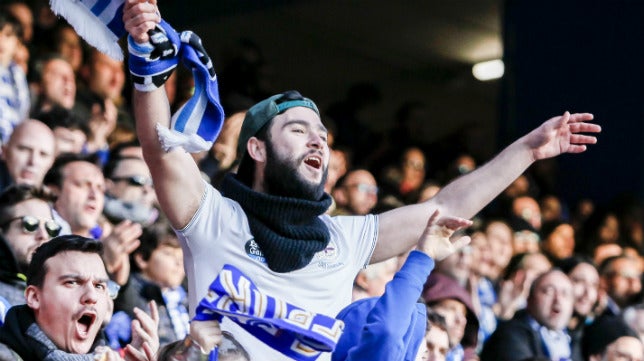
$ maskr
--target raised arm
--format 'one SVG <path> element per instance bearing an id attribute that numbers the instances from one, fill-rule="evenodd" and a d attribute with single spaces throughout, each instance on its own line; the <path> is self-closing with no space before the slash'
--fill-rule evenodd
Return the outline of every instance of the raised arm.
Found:
<path id="1" fill-rule="evenodd" d="M 563 153 L 580 153 L 585 151 L 587 145 L 596 143 L 596 136 L 581 133 L 597 133 L 602 130 L 598 124 L 586 123 L 593 119 L 593 115 L 588 113 L 571 114 L 566 112 L 561 116 L 553 117 L 526 135 L 512 143 L 489 162 L 470 173 L 458 178 L 446 186 L 433 198 L 421 204 L 405 206 L 379 215 L 379 234 L 377 246 L 371 261 L 377 262 L 407 251 L 414 245 L 424 228 L 428 215 L 439 209 L 442 213 L 464 218 L 471 218 L 490 202 L 535 161 L 556 156 Z"/>
<path id="2" fill-rule="evenodd" d="M 200 171 L 190 154 L 181 149 L 176 149 L 166 152 L 162 149 L 156 130 L 156 126 L 169 127 L 171 114 L 168 99 L 163 86 L 150 92 L 142 92 L 135 89 L 133 95 L 133 104 L 137 135 L 142 146 L 144 158 L 150 169 L 160 206 L 175 229 L 183 228 L 190 220 L 198 208 L 204 189 Z M 160 22 L 160 16 L 156 4 L 156 0 L 126 0 L 123 19 L 128 32 L 137 43 L 143 44 L 149 41 L 148 31 L 154 28 Z"/>

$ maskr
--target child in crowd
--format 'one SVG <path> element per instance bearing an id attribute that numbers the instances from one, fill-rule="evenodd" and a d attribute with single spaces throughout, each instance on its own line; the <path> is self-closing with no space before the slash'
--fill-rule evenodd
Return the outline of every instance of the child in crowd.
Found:
<path id="1" fill-rule="evenodd" d="M 131 255 L 132 272 L 126 285 L 124 285 L 115 302 L 115 313 L 112 320 L 106 330 L 111 347 L 117 349 L 128 343 L 131 333 L 130 324 L 135 315 L 131 311 L 136 307 L 143 310 L 149 302 L 154 300 L 159 307 L 159 341 L 161 345 L 182 339 L 189 333 L 189 319 L 186 292 L 182 285 L 185 275 L 183 264 L 183 254 L 175 234 L 166 222 L 160 221 L 145 228 L 140 239 L 141 244 Z"/>

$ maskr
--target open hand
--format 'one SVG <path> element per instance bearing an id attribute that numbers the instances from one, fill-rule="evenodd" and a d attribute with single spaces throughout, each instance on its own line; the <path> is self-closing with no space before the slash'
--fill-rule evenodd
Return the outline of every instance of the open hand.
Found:
<path id="1" fill-rule="evenodd" d="M 448 216 L 439 218 L 439 211 L 437 210 L 430 216 L 426 227 L 418 242 L 417 250 L 425 253 L 436 261 L 440 261 L 464 247 L 470 242 L 470 236 L 464 236 L 454 240 L 450 239 L 457 230 L 468 227 L 472 224 L 472 221 L 457 217 Z"/>
<path id="2" fill-rule="evenodd" d="M 589 113 L 579 113 L 571 114 L 567 111 L 561 116 L 553 117 L 531 132 L 527 134 L 525 138 L 528 145 L 533 152 L 534 160 L 538 160 L 553 157 L 563 153 L 580 153 L 586 150 L 588 144 L 594 144 L 598 141 L 594 135 L 579 134 L 582 133 L 598 133 L 602 131 L 599 125 L 587 122 L 593 119 L 593 115 Z"/>

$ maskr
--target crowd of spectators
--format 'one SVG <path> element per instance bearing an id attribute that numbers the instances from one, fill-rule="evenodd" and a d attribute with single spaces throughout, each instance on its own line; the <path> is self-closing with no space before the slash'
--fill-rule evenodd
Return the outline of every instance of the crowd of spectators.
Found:
<path id="1" fill-rule="evenodd" d="M 186 352 L 190 345 L 180 343 L 190 334 L 203 345 L 215 343 L 200 334 L 209 334 L 244 358 L 230 335 L 216 332 L 217 324 L 192 325 L 188 315 L 188 301 L 181 244 L 158 204 L 150 172 L 138 144 L 128 97 L 130 92 L 125 65 L 89 47 L 64 20 L 51 15 L 45 2 L 29 3 L 14 0 L 0 9 L 0 281 L 0 316 L 18 317 L 26 311 L 7 313 L 10 307 L 28 304 L 31 309 L 42 309 L 38 295 L 43 285 L 28 278 L 38 271 L 30 262 L 37 247 L 60 235 L 74 235 L 99 242 L 68 248 L 95 263 L 100 253 L 107 274 L 97 272 L 75 283 L 92 282 L 114 294 L 99 315 L 80 313 L 78 323 L 91 330 L 98 322 L 107 346 L 123 355 L 140 360 L 155 353 L 158 346 L 152 339 Z M 544 175 L 529 169 L 478 215 L 466 232 L 472 243 L 439 262 L 425 283 L 421 296 L 428 307 L 427 360 L 642 360 L 644 336 L 644 208 L 634 199 L 624 197 L 603 205 L 590 199 L 570 200 L 545 185 Z M 415 128 L 431 119 L 418 119 L 423 104 L 411 103 L 402 106 L 390 135 L 376 134 L 355 117 L 360 107 L 382 100 L 376 88 L 363 84 L 352 87 L 347 97 L 322 112 L 322 121 L 328 124 L 331 156 L 325 190 L 333 199 L 328 215 L 360 215 L 378 213 L 431 199 L 448 181 L 474 170 L 484 160 L 456 149 L 438 164 L 429 164 L 431 146 L 414 140 Z M 244 40 L 238 57 L 220 71 L 222 102 L 227 115 L 223 130 L 210 152 L 194 155 L 204 180 L 217 187 L 224 174 L 236 170 L 237 140 L 246 109 L 272 92 L 261 78 L 264 61 L 258 46 Z M 407 253 L 367 267 L 355 277 L 353 300 L 384 295 L 386 285 L 406 261 Z M 178 71 L 166 85 L 173 110 L 190 96 L 191 77 Z M 53 249 L 41 256 L 42 264 L 62 251 Z M 73 268 L 76 263 L 60 256 L 57 265 Z M 90 350 L 91 342 L 80 349 L 84 354 Z M 59 272 L 51 267 L 44 272 Z"/>

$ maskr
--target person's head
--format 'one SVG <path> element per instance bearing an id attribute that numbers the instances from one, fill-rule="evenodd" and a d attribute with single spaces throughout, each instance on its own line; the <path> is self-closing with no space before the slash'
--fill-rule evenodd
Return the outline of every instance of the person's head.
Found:
<path id="1" fill-rule="evenodd" d="M 600 287 L 621 309 L 633 304 L 636 298 L 642 290 L 642 281 L 641 283 L 642 273 L 638 261 L 626 255 L 620 255 L 605 259 L 599 266 L 600 276 Z"/>
<path id="2" fill-rule="evenodd" d="M 541 230 L 541 248 L 544 253 L 555 259 L 564 259 L 573 255 L 575 247 L 575 233 L 573 227 L 568 223 L 556 220 L 543 223 Z"/>
<path id="3" fill-rule="evenodd" d="M 599 275 L 596 268 L 590 259 L 583 258 L 578 256 L 569 258 L 561 262 L 560 266 L 563 272 L 566 273 L 573 285 L 574 305 L 574 313 L 579 316 L 584 317 L 590 316 L 598 299 L 599 285 Z"/>
<path id="4" fill-rule="evenodd" d="M 90 130 L 87 124 L 87 122 L 70 110 L 58 105 L 54 105 L 50 110 L 40 113 L 36 117 L 52 129 L 55 137 L 56 147 L 56 155 L 67 153 L 82 153 L 85 144 L 90 134 Z"/>
<path id="5" fill-rule="evenodd" d="M 12 185 L 0 193 L 0 234 L 13 254 L 19 272 L 25 272 L 37 247 L 51 238 L 58 235 L 62 227 L 53 220 L 51 207 L 54 200 L 53 195 L 44 188 L 30 185 Z"/>
<path id="6" fill-rule="evenodd" d="M 425 173 L 426 161 L 425 156 L 421 149 L 416 147 L 412 147 L 404 151 L 401 160 L 402 181 L 406 192 L 414 191 L 420 188 L 425 179 Z"/>
<path id="7" fill-rule="evenodd" d="M 356 169 L 349 172 L 339 179 L 333 192 L 333 195 L 339 208 L 343 208 L 352 214 L 359 215 L 366 215 L 374 208 L 378 201 L 378 187 L 374 176 L 368 170 L 362 169 Z"/>
<path id="8" fill-rule="evenodd" d="M 29 119 L 22 122 L 16 126 L 7 143 L 2 146 L 2 151 L 1 156 L 7 166 L 9 174 L 14 182 L 18 184 L 26 184 L 41 185 L 46 174 L 54 162 L 55 150 L 56 152 L 54 133 L 43 122 L 33 119 Z"/>
<path id="9" fill-rule="evenodd" d="M 427 330 L 425 336 L 425 344 L 428 351 L 426 361 L 445 361 L 448 352 L 450 348 L 450 343 L 447 329 L 447 325 L 444 318 L 430 308 L 427 311 Z"/>
<path id="10" fill-rule="evenodd" d="M 624 321 L 621 317 L 605 315 L 598 318 L 592 323 L 585 328 L 581 343 L 581 349 L 584 360 L 595 361 L 620 361 L 624 360 L 635 361 L 642 361 L 644 358 L 644 347 L 636 332 L 631 329 Z"/>
<path id="11" fill-rule="evenodd" d="M 133 270 L 139 272 L 145 279 L 156 284 L 162 289 L 173 288 L 180 286 L 184 279 L 185 273 L 183 266 L 183 255 L 181 247 L 176 234 L 167 222 L 161 221 L 144 228 L 140 238 L 140 246 L 131 254 Z"/>
<path id="12" fill-rule="evenodd" d="M 526 220 L 517 216 L 511 216 L 510 224 L 514 232 L 513 235 L 513 254 L 529 252 L 535 252 L 540 251 L 540 244 L 541 238 L 538 231 Z"/>
<path id="13" fill-rule="evenodd" d="M 102 171 L 97 164 L 97 159 L 93 156 L 85 156 L 67 153 L 59 156 L 45 178 L 45 182 L 56 195 L 55 209 L 62 218 L 69 223 L 73 233 L 83 235 L 89 235 L 89 230 L 96 226 L 104 206 L 105 190 L 105 182 Z"/>
<path id="14" fill-rule="evenodd" d="M 548 222 L 562 220 L 563 213 L 561 201 L 557 196 L 553 195 L 546 195 L 540 199 L 539 204 L 541 211 L 542 222 Z"/>
<path id="15" fill-rule="evenodd" d="M 26 2 L 21 0 L 10 0 L 5 7 L 6 11 L 16 18 L 20 25 L 19 37 L 23 43 L 28 43 L 32 40 L 33 34 L 33 22 L 34 22 L 32 10 Z"/>
<path id="16" fill-rule="evenodd" d="M 528 312 L 539 324 L 544 326 L 551 330 L 561 331 L 565 329 L 572 316 L 574 299 L 572 285 L 568 277 L 561 271 L 557 269 L 552 269 L 542 274 L 535 279 L 531 286 L 527 302 L 527 308 Z"/>
<path id="17" fill-rule="evenodd" d="M 473 309 L 471 297 L 468 291 L 455 280 L 450 277 L 434 271 L 428 278 L 425 284 L 422 296 L 428 306 L 437 313 L 445 318 L 450 342 L 450 348 L 460 344 L 465 348 L 470 347 L 475 347 L 477 343 L 478 331 L 479 324 L 478 319 Z"/>
<path id="18" fill-rule="evenodd" d="M 491 278 L 496 275 L 493 273 L 495 261 L 494 262 L 495 255 L 493 254 L 491 246 L 484 232 L 480 231 L 475 231 L 471 236 L 470 247 L 472 251 L 472 259 L 471 272 L 477 276 Z"/>
<path id="19" fill-rule="evenodd" d="M 105 205 L 105 213 L 108 218 L 118 221 L 125 219 L 128 214 L 134 217 L 132 220 L 144 223 L 151 221 L 154 215 L 152 211 L 157 202 L 155 193 L 149 168 L 143 159 L 138 157 L 114 157 L 109 160 L 103 171 L 105 178 L 106 193 L 109 197 Z M 127 211 L 130 210 L 134 211 L 139 208 L 138 212 L 143 212 L 139 215 Z"/>
<path id="20" fill-rule="evenodd" d="M 102 258 L 102 243 L 76 235 L 68 235 L 56 237 L 40 246 L 34 254 L 26 275 L 28 285 L 25 292 L 28 307 L 33 310 L 36 322 L 48 338 L 62 351 L 75 354 L 84 354 L 89 352 L 105 319 L 110 317 L 111 302 L 109 298 L 108 285 L 109 280 Z"/>
<path id="21" fill-rule="evenodd" d="M 527 196 L 521 196 L 514 199 L 512 203 L 512 211 L 513 215 L 525 220 L 536 230 L 540 230 L 542 221 L 541 218 L 541 211 L 538 203 L 533 197 Z"/>
<path id="22" fill-rule="evenodd" d="M 423 183 L 419 189 L 419 194 L 417 202 L 420 203 L 428 200 L 434 197 L 442 188 L 441 184 L 434 180 L 430 180 Z"/>
<path id="23" fill-rule="evenodd" d="M 22 27 L 17 18 L 13 15 L 2 9 L 0 9 L 0 66 L 7 67 L 11 62 L 21 43 Z"/>
<path id="24" fill-rule="evenodd" d="M 83 49 L 81 39 L 72 26 L 65 22 L 61 21 L 56 26 L 53 31 L 54 50 L 67 60 L 72 67 L 74 72 L 78 72 L 83 63 Z"/>
<path id="25" fill-rule="evenodd" d="M 444 259 L 436 263 L 436 270 L 453 278 L 459 282 L 462 286 L 466 286 L 469 279 L 472 265 L 473 265 L 472 250 L 470 246 L 465 246 Z"/>
<path id="26" fill-rule="evenodd" d="M 512 256 L 513 252 L 513 233 L 508 223 L 502 220 L 490 220 L 485 227 L 484 230 L 493 253 L 495 262 L 495 268 L 492 275 L 496 274 L 496 277 L 492 277 L 493 279 L 499 276 L 506 267 Z"/>
<path id="27" fill-rule="evenodd" d="M 349 168 L 350 162 L 350 151 L 347 149 L 330 149 L 329 166 L 328 164 L 327 180 L 325 184 L 325 190 L 327 193 L 331 193 L 332 189 L 336 186 L 337 182 L 341 177 L 345 175 Z"/>
<path id="28" fill-rule="evenodd" d="M 240 111 L 227 117 L 221 131 L 213 145 L 211 151 L 214 157 L 219 163 L 219 169 L 228 169 L 232 166 L 237 157 L 237 144 L 242 125 L 246 112 L 244 111 Z"/>
<path id="29" fill-rule="evenodd" d="M 356 286 L 364 292 L 366 297 L 382 296 L 385 290 L 386 284 L 392 280 L 398 268 L 398 262 L 395 256 L 384 261 L 368 265 L 365 269 L 360 270 L 354 281 L 354 285 Z"/>
<path id="30" fill-rule="evenodd" d="M 89 90 L 103 99 L 109 99 L 116 102 L 120 101 L 121 95 L 125 82 L 125 75 L 123 66 L 123 62 L 114 59 L 92 47 L 90 50 L 86 66 L 82 69 L 82 73 Z"/>
<path id="31" fill-rule="evenodd" d="M 511 280 L 517 284 L 525 284 L 528 286 L 532 285 L 533 281 L 540 275 L 551 269 L 552 264 L 544 254 L 539 252 L 533 252 L 531 253 L 523 253 L 515 254 L 510 260 L 507 267 L 504 272 L 503 279 L 507 280 Z"/>
<path id="32" fill-rule="evenodd" d="M 35 111 L 46 111 L 55 105 L 61 106 L 67 109 L 71 109 L 74 107 L 76 94 L 76 80 L 73 68 L 67 60 L 58 54 L 49 54 L 37 60 L 35 68 L 39 76 L 39 81 L 36 85 L 36 91 L 38 95 L 38 109 Z"/>
<path id="33" fill-rule="evenodd" d="M 289 91 L 271 97 L 251 107 L 245 117 L 240 134 L 237 153 L 241 160 L 237 175 L 240 181 L 255 190 L 278 196 L 284 196 L 314 200 L 318 200 L 323 196 L 329 157 L 329 150 L 326 137 L 327 131 L 321 120 L 317 107 L 311 100 L 303 97 L 297 91 Z"/>

